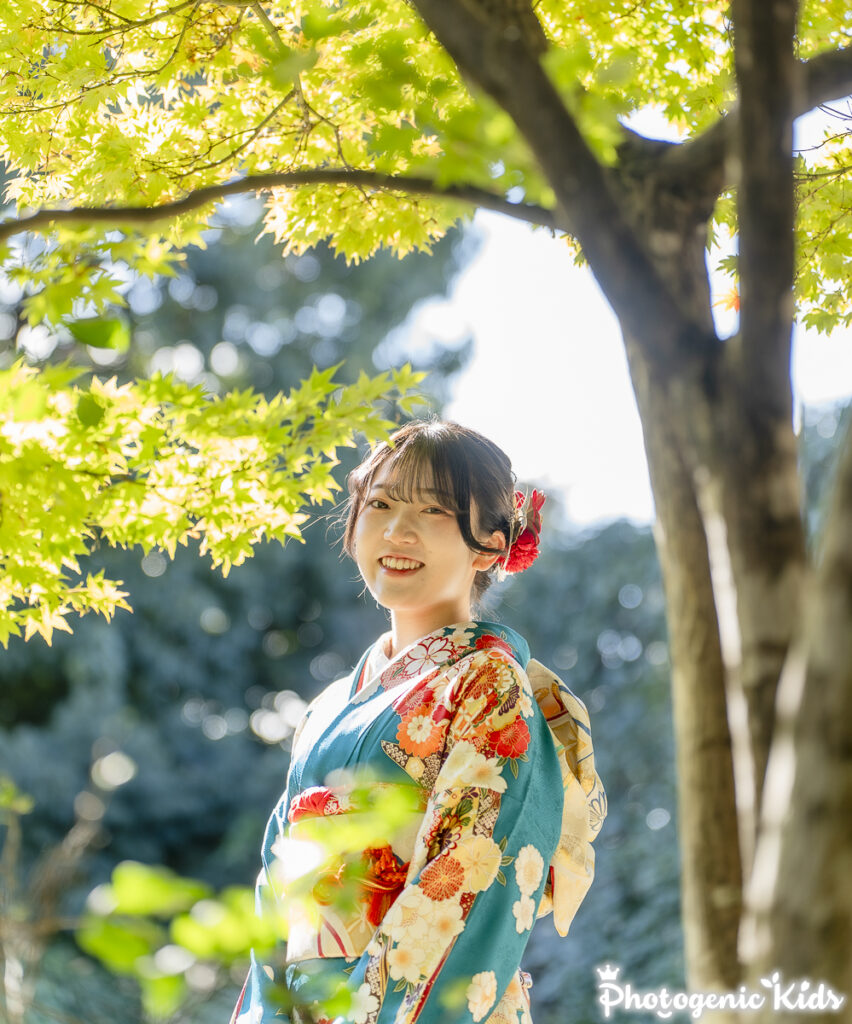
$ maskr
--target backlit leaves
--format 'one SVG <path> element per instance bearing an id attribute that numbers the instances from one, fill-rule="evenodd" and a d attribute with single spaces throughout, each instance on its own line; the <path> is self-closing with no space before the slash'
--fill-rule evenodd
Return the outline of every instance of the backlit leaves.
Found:
<path id="1" fill-rule="evenodd" d="M 268 885 L 259 891 L 265 904 L 264 914 L 257 915 L 255 892 L 235 886 L 214 894 L 203 882 L 178 876 L 166 868 L 126 860 L 115 867 L 110 881 L 90 892 L 86 912 L 75 928 L 75 938 L 81 947 L 115 973 L 133 977 L 140 984 L 145 1008 L 151 1018 L 164 1018 L 178 1010 L 190 994 L 192 969 L 201 966 L 222 984 L 228 967 L 246 960 L 252 948 L 260 959 L 282 952 L 293 907 L 303 916 L 312 914 L 316 876 L 313 872 L 291 879 L 276 899 Z M 379 787 L 371 776 L 353 774 L 347 796 L 356 810 L 341 816 L 332 832 L 310 817 L 301 822 L 302 834 L 319 854 L 322 871 L 334 873 L 337 883 L 329 894 L 333 908 L 350 913 L 363 899 L 364 849 L 393 843 L 419 806 L 418 787 Z M 274 846 L 270 871 L 273 881 L 282 866 Z M 349 1008 L 348 994 L 343 992 L 342 1014 Z M 324 1009 L 330 1013 L 334 1002 L 327 1002 Z M 282 990 L 283 1008 L 289 995 Z M 3 795 L 0 779 L 0 808 Z"/>
<path id="2" fill-rule="evenodd" d="M 12 171 L 6 197 L 21 211 L 62 204 L 156 206 L 245 175 L 322 168 L 352 168 L 399 176 L 425 176 L 440 186 L 471 184 L 509 199 L 553 206 L 553 195 L 515 123 L 466 81 L 406 0 L 272 0 L 263 4 L 169 0 L 105 0 L 97 5 L 71 0 L 20 0 L 0 6 L 0 28 L 5 42 L 4 74 L 0 80 L 0 156 Z M 735 98 L 728 0 L 588 0 L 567 5 L 559 0 L 540 0 L 533 6 L 551 46 L 544 65 L 592 149 L 604 164 L 615 161 L 620 119 L 651 108 L 686 138 L 701 133 L 726 113 Z M 107 242 L 104 228 L 54 232 L 41 247 L 12 245 L 7 267 L 30 284 L 26 310 L 31 323 L 67 319 L 81 295 L 101 314 L 122 301 L 119 287 L 127 268 L 145 273 L 164 272 L 183 246 L 200 243 L 213 206 L 133 230 L 116 219 Z M 469 204 L 357 186 L 310 186 L 277 190 L 269 195 L 265 228 L 288 249 L 299 252 L 325 238 L 350 260 L 364 259 L 384 245 L 400 253 L 427 248 L 457 220 L 472 213 Z M 847 269 L 845 173 L 837 171 L 843 141 L 809 156 L 810 182 L 800 189 L 801 312 L 819 327 L 845 321 L 849 314 L 837 270 Z M 852 43 L 852 23 L 844 0 L 810 0 L 801 4 L 798 49 L 803 58 Z"/>
<path id="3" fill-rule="evenodd" d="M 52 365 L 38 371 L 19 361 L 0 374 L 0 641 L 5 646 L 10 635 L 41 636 L 50 644 L 54 630 L 70 631 L 69 616 L 95 611 L 109 619 L 118 608 L 130 608 L 120 582 L 95 571 L 80 579 L 79 558 L 100 543 L 175 553 L 177 545 L 200 538 L 200 548 L 224 574 L 250 556 L 260 540 L 299 538 L 307 505 L 333 501 L 340 487 L 333 475 L 339 447 L 354 446 L 356 434 L 373 441 L 385 438 L 393 424 L 379 411 L 380 400 L 392 398 L 407 409 L 422 377 L 407 367 L 342 387 L 334 381 L 334 369 L 315 372 L 291 393 L 267 399 L 251 390 L 216 396 L 163 375 L 119 386 L 114 379 L 74 383 L 82 371 Z"/>

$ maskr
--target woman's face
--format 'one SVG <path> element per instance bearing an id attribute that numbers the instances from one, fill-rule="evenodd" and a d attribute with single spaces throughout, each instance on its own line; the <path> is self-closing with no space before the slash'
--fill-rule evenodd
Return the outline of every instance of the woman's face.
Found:
<path id="1" fill-rule="evenodd" d="M 429 489 L 431 479 L 424 480 L 424 490 L 412 494 L 410 501 L 390 497 L 387 489 L 393 478 L 393 467 L 386 464 L 377 472 L 356 521 L 353 538 L 355 558 L 364 581 L 376 601 L 397 615 L 416 617 L 426 622 L 423 633 L 450 623 L 469 620 L 471 592 L 476 572 L 493 564 L 499 556 L 477 554 L 465 544 L 454 512 L 441 503 L 440 497 Z M 485 545 L 499 548 L 503 542 L 502 533 L 497 532 L 489 538 L 480 538 Z"/>

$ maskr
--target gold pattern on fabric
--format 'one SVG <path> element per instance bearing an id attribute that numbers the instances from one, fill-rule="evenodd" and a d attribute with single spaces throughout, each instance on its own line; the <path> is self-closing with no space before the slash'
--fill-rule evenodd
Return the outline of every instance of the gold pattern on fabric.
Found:
<path id="1" fill-rule="evenodd" d="M 556 674 L 536 660 L 531 658 L 526 670 L 537 702 L 547 721 L 555 742 L 563 779 L 563 810 L 560 843 L 551 861 L 552 875 L 547 882 L 537 916 L 541 917 L 552 911 L 555 928 L 560 935 L 565 935 L 594 877 L 595 855 L 591 844 L 601 827 L 607 811 L 606 794 L 595 768 L 589 717 L 586 707 Z"/>

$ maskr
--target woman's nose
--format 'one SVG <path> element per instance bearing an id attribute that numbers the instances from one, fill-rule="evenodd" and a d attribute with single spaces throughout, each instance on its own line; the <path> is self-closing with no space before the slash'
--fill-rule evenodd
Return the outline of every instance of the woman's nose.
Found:
<path id="1" fill-rule="evenodd" d="M 387 540 L 395 542 L 404 542 L 416 539 L 416 532 L 412 515 L 407 509 L 399 507 L 393 510 L 387 522 L 384 535 Z"/>

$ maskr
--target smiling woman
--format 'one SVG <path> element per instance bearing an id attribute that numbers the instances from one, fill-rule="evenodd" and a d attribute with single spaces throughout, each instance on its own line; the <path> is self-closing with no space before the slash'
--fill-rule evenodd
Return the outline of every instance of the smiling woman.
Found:
<path id="1" fill-rule="evenodd" d="M 479 433 L 459 425 L 432 421 L 410 423 L 395 434 L 392 445 L 378 445 L 349 478 L 350 501 L 343 547 L 357 562 L 355 534 L 362 520 L 361 513 L 373 505 L 420 502 L 423 514 L 441 514 L 454 523 L 443 535 L 443 543 L 462 542 L 473 554 L 496 557 L 478 561 L 473 578 L 473 600 L 479 600 L 495 577 L 490 571 L 518 537 L 522 519 L 517 503 L 510 460 L 501 449 Z M 469 605 L 472 593 L 469 587 L 465 598 Z"/>
<path id="2" fill-rule="evenodd" d="M 380 449 L 355 472 L 350 481 L 352 497 L 344 542 L 374 598 L 392 613 L 392 653 L 441 625 L 470 619 L 473 592 L 480 596 L 491 581 L 489 573 L 519 533 L 513 494 L 513 479 L 508 459 L 485 438 L 457 426 L 434 425 L 425 431 L 420 424 L 412 424 L 397 433 L 393 448 Z M 491 462 L 490 473 L 475 474 L 467 458 L 472 455 Z M 440 442 L 440 431 L 456 438 L 455 445 Z"/>
<path id="3" fill-rule="evenodd" d="M 556 928 L 563 936 L 593 877 L 594 856 L 591 844 L 606 811 L 605 795 L 595 770 L 586 709 L 559 679 L 532 658 L 525 640 L 508 627 L 472 618 L 472 608 L 499 571 L 519 571 L 532 563 L 538 550 L 542 496 L 516 493 L 509 460 L 496 444 L 454 423 L 414 422 L 377 447 L 348 478 L 350 497 L 344 541 L 373 597 L 390 612 L 391 629 L 368 648 L 352 674 L 333 683 L 310 704 L 295 734 L 287 786 L 267 826 L 257 904 L 280 920 L 286 945 L 253 964 L 232 1020 L 240 1024 L 311 1020 L 359 1024 L 469 1024 L 530 1024 L 530 977 L 519 966 L 535 918 L 553 911 Z M 391 814 L 377 820 L 375 800 L 407 795 Z"/>

